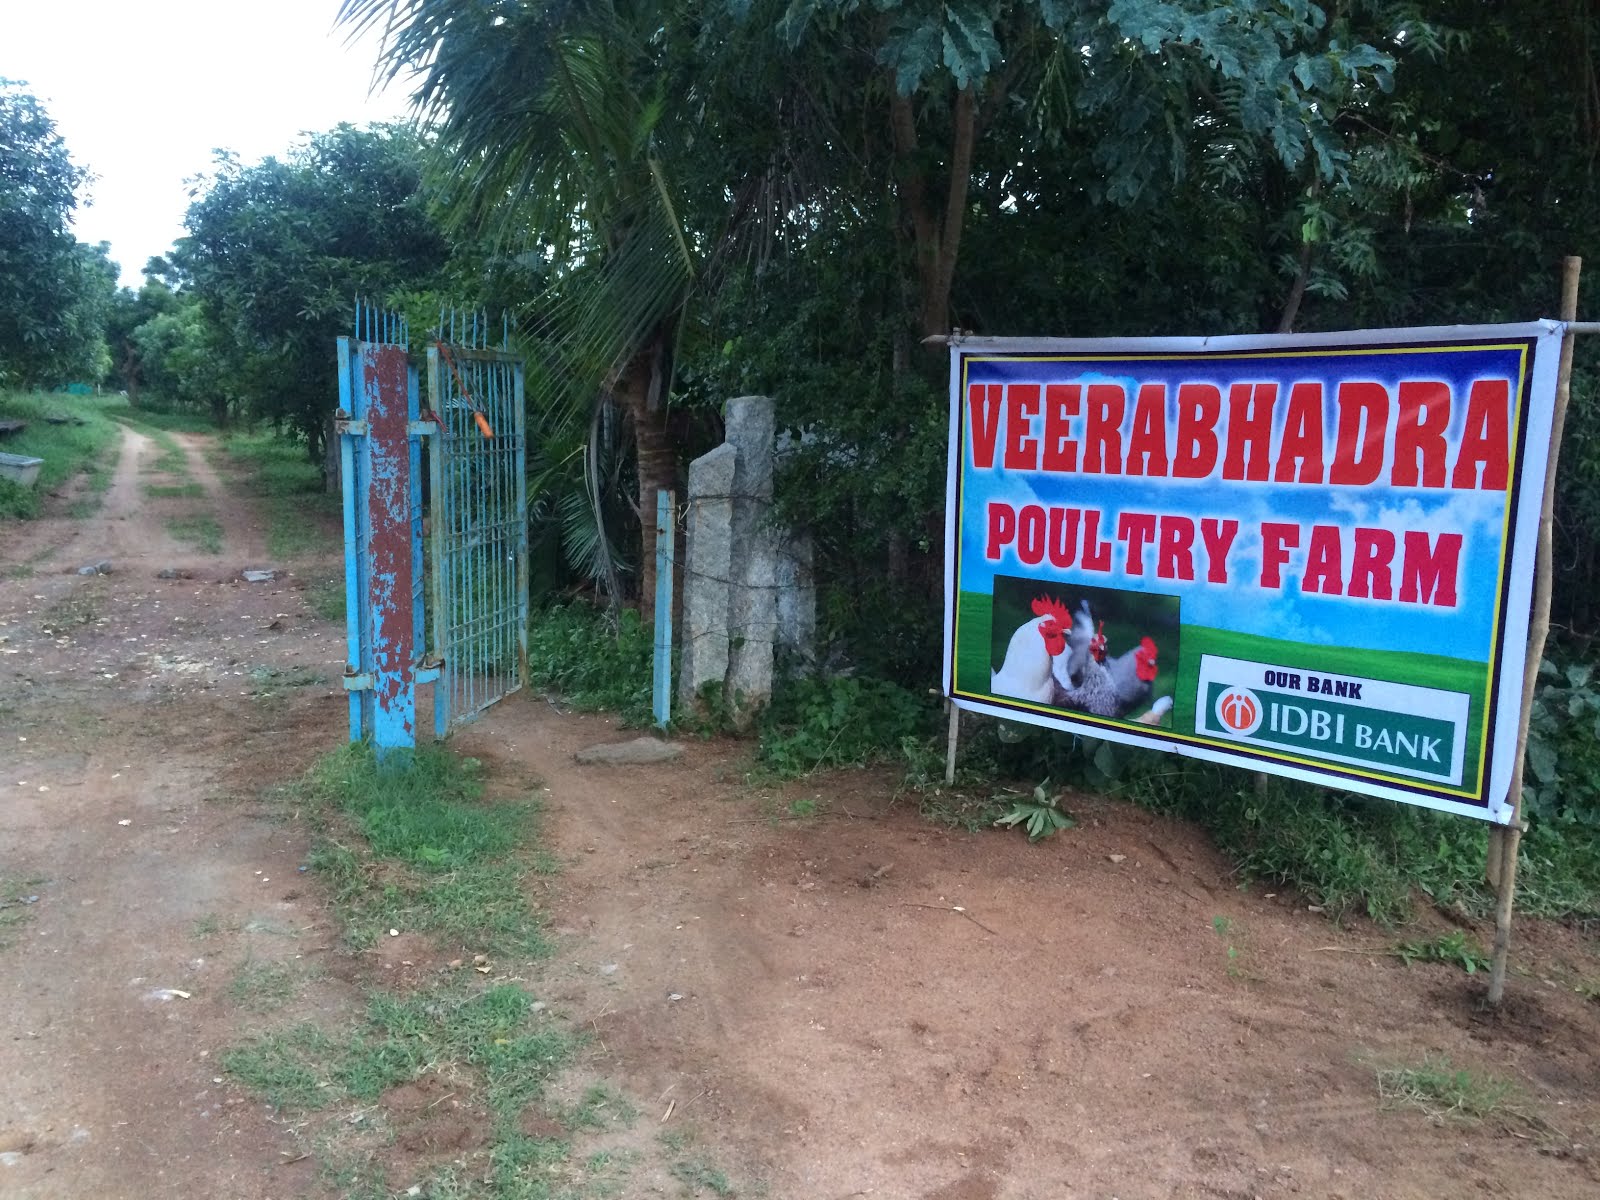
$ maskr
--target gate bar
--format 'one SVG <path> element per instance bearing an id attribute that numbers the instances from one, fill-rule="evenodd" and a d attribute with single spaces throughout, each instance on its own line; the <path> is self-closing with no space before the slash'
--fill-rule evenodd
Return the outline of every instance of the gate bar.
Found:
<path id="1" fill-rule="evenodd" d="M 656 573 L 653 702 L 653 715 L 657 726 L 665 728 L 670 721 L 671 705 L 671 674 L 673 574 L 675 556 L 675 493 L 662 488 L 658 493 L 655 548 Z"/>

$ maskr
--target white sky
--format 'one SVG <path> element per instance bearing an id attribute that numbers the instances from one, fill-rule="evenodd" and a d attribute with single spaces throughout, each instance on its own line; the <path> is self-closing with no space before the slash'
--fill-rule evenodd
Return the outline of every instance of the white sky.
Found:
<path id="1" fill-rule="evenodd" d="M 375 56 L 374 43 L 346 49 L 344 32 L 332 29 L 340 0 L 83 0 L 59 6 L 49 0 L 0 0 L 0 78 L 25 81 L 49 109 L 74 161 L 95 173 L 90 207 L 79 209 L 74 225 L 81 241 L 109 241 L 124 285 L 138 287 L 147 258 L 165 253 L 182 233 L 182 217 L 190 201 L 183 180 L 209 168 L 214 147 L 233 149 L 247 162 L 282 153 L 304 132 L 322 131 L 344 120 L 357 124 L 404 117 L 408 97 L 398 85 L 375 99 L 368 96 Z"/>

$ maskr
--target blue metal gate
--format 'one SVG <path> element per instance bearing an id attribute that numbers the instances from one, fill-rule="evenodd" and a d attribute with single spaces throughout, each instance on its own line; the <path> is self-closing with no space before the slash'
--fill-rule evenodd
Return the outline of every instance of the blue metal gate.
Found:
<path id="1" fill-rule="evenodd" d="M 440 327 L 427 352 L 427 384 L 431 415 L 439 427 L 430 444 L 430 500 L 434 651 L 443 658 L 443 675 L 435 694 L 436 726 L 441 736 L 525 684 L 527 665 L 528 583 L 528 533 L 526 510 L 524 381 L 522 357 L 510 351 L 503 321 L 500 348 L 489 348 L 488 322 L 482 315 L 451 312 L 441 314 Z"/>
<path id="2" fill-rule="evenodd" d="M 528 562 L 522 360 L 505 347 L 488 348 L 485 319 L 445 313 L 427 351 L 430 413 L 419 412 L 418 372 L 408 358 L 409 331 L 405 318 L 358 301 L 354 336 L 338 338 L 339 410 L 335 415 L 343 481 L 348 645 L 344 683 L 350 697 L 350 739 L 370 739 L 380 753 L 416 744 L 416 684 L 434 682 L 434 724 L 438 737 L 523 685 L 526 674 Z M 431 552 L 424 554 L 421 438 L 429 438 Z M 431 603 L 431 640 L 424 613 Z"/>
<path id="3" fill-rule="evenodd" d="M 428 430 L 418 420 L 418 377 L 408 358 L 408 331 L 404 318 L 357 301 L 354 337 L 338 338 L 339 410 L 335 415 L 335 432 L 339 440 L 345 535 L 347 650 L 344 684 L 349 694 L 350 739 L 370 738 L 379 751 L 415 745 L 416 685 L 436 675 L 436 665 L 422 661 L 424 644 L 420 587 L 423 573 L 419 437 Z"/>

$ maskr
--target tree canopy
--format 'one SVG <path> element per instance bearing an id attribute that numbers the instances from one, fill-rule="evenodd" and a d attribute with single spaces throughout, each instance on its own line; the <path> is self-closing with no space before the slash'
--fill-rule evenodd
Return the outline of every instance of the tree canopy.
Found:
<path id="1" fill-rule="evenodd" d="M 60 384 L 72 380 L 99 380 L 108 363 L 103 327 L 118 273 L 105 247 L 79 243 L 70 226 L 89 177 L 74 161 L 43 104 L 21 84 L 0 78 L 0 385 L 35 386 Z"/>

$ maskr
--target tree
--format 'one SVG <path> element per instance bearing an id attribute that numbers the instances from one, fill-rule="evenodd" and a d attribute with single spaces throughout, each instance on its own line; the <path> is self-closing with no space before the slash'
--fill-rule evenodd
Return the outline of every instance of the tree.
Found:
<path id="1" fill-rule="evenodd" d="M 43 105 L 20 84 L 0 78 L 0 384 L 31 386 L 62 383 L 71 378 L 98 380 L 103 373 L 105 312 L 117 273 L 104 245 L 97 248 L 78 243 L 69 225 L 89 176 L 71 161 L 65 144 Z"/>
<path id="2" fill-rule="evenodd" d="M 108 380 L 112 385 L 127 392 L 131 407 L 138 407 L 140 390 L 150 373 L 135 336 L 140 327 L 165 313 L 171 312 L 179 303 L 171 288 L 150 275 L 147 267 L 147 281 L 136 291 L 127 288 L 119 289 L 113 298 L 107 318 L 106 337 L 112 362 Z"/>
<path id="3" fill-rule="evenodd" d="M 659 68 L 659 42 L 652 40 L 669 14 L 656 6 L 596 0 L 570 5 L 485 5 L 473 0 L 344 0 L 340 19 L 357 29 L 382 29 L 384 73 L 390 78 L 415 75 L 414 110 L 438 135 L 435 183 L 454 228 L 547 256 L 555 271 L 551 287 L 524 306 L 522 324 L 536 336 L 542 360 L 530 370 L 529 401 L 544 426 L 582 427 L 593 404 L 613 397 L 632 422 L 640 531 L 639 592 L 647 621 L 655 563 L 647 543 L 657 489 L 675 486 L 678 450 L 667 421 L 672 362 L 683 312 L 698 269 L 657 133 L 669 105 Z"/>
<path id="4" fill-rule="evenodd" d="M 411 132 L 387 127 L 360 129 L 343 125 L 311 138 L 285 156 L 246 166 L 230 153 L 220 151 L 210 175 L 197 182 L 197 195 L 187 214 L 188 233 L 175 247 L 170 263 L 210 327 L 210 343 L 235 393 L 254 415 L 280 424 L 305 441 L 314 460 L 323 453 L 337 393 L 335 338 L 350 327 L 353 300 L 359 293 L 381 298 L 397 290 L 429 286 L 446 263 L 450 251 L 421 194 L 421 145 Z"/>

